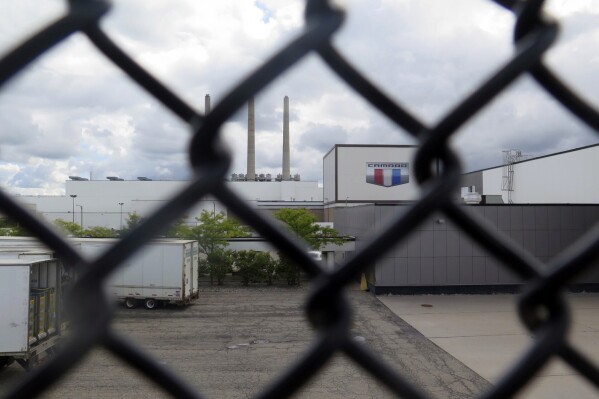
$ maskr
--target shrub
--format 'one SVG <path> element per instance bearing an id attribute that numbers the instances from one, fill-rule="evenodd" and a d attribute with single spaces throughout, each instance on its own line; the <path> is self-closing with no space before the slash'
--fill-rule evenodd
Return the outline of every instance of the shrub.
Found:
<path id="1" fill-rule="evenodd" d="M 232 255 L 231 251 L 223 250 L 217 250 L 207 255 L 206 261 L 204 261 L 210 275 L 212 285 L 214 279 L 216 279 L 218 285 L 223 285 L 226 274 L 231 272 L 231 266 L 233 262 Z"/>
<path id="2" fill-rule="evenodd" d="M 237 251 L 234 256 L 235 266 L 242 280 L 242 284 L 246 286 L 250 283 L 259 283 L 264 281 L 268 284 L 271 285 L 273 281 L 275 268 L 274 267 L 274 262 L 269 253 L 254 251 Z"/>

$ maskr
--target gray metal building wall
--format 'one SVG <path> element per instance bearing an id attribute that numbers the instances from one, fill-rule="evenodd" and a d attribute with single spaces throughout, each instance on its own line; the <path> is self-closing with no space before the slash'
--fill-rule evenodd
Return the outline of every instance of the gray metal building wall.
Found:
<path id="1" fill-rule="evenodd" d="M 482 249 L 468 236 L 443 215 L 439 214 L 428 219 L 404 242 L 397 245 L 382 258 L 372 263 L 369 283 L 376 293 L 393 292 L 453 292 L 506 290 L 519 284 L 518 278 Z M 583 235 L 599 218 L 599 205 L 483 205 L 477 206 L 467 206 L 467 210 L 476 213 L 488 221 L 493 228 L 505 234 L 540 260 L 546 262 Z M 340 232 L 355 236 L 357 251 L 374 234 L 378 234 L 389 220 L 408 209 L 407 205 L 371 205 L 337 209 L 335 216 L 335 226 Z M 578 282 L 585 283 L 599 283 L 599 267 L 595 267 L 594 272 L 583 277 Z"/>

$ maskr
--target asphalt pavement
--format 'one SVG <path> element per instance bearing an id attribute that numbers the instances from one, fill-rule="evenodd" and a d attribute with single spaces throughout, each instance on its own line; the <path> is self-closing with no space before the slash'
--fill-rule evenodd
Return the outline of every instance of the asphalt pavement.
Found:
<path id="1" fill-rule="evenodd" d="M 200 298 L 186 308 L 164 308 L 152 310 L 119 308 L 111 328 L 128 337 L 161 363 L 169 367 L 207 398 L 247 398 L 255 395 L 298 360 L 315 339 L 315 333 L 306 319 L 303 307 L 309 292 L 308 288 L 269 287 L 259 288 L 225 287 L 205 287 L 200 293 Z M 354 313 L 352 335 L 369 347 L 391 367 L 434 398 L 466 398 L 477 397 L 490 387 L 490 383 L 400 318 L 369 293 L 353 289 L 348 291 Z M 49 391 L 43 395 L 48 398 L 157 398 L 166 396 L 164 392 L 105 350 L 97 348 Z M 345 355 L 337 354 L 295 397 L 303 398 L 379 398 L 394 397 L 379 381 Z M 0 396 L 26 373 L 14 364 L 0 373 Z"/>

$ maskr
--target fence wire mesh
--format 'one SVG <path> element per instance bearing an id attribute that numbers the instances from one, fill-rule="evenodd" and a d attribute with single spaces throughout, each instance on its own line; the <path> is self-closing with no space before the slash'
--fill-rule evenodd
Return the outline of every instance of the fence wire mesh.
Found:
<path id="1" fill-rule="evenodd" d="M 305 28 L 300 35 L 229 92 L 208 115 L 202 115 L 138 65 L 102 31 L 99 24 L 111 5 L 103 0 L 70 0 L 67 14 L 38 32 L 0 60 L 0 85 L 4 86 L 29 64 L 74 33 L 80 32 L 87 36 L 98 50 L 156 99 L 185 122 L 193 132 L 189 155 L 194 177 L 185 189 L 95 261 L 87 262 L 62 238 L 19 205 L 6 192 L 0 192 L 0 212 L 9 215 L 51 248 L 80 275 L 67 302 L 74 327 L 72 335 L 58 354 L 24 379 L 7 397 L 12 398 L 40 396 L 60 378 L 68 374 L 75 364 L 97 346 L 103 347 L 159 385 L 166 392 L 177 397 L 201 398 L 202 396 L 166 367 L 111 330 L 112 306 L 101 287 L 110 272 L 207 194 L 213 195 L 241 219 L 274 244 L 279 251 L 295 259 L 313 280 L 311 295 L 306 305 L 307 317 L 318 332 L 314 344 L 300 360 L 262 390 L 260 398 L 288 397 L 294 394 L 336 353 L 342 352 L 400 397 L 424 398 L 428 396 L 382 361 L 378 355 L 350 338 L 350 306 L 342 290 L 361 273 L 365 266 L 404 239 L 432 212 L 442 212 L 494 256 L 526 281 L 524 293 L 519 300 L 519 314 L 524 325 L 531 331 L 535 341 L 484 398 L 509 398 L 520 391 L 551 357 L 560 357 L 599 390 L 599 368 L 569 342 L 566 335 L 570 322 L 568 306 L 562 294 L 563 288 L 577 276 L 590 267 L 590 261 L 599 254 L 599 228 L 592 229 L 578 242 L 553 260 L 547 268 L 531 255 L 490 229 L 451 200 L 451 195 L 458 186 L 461 172 L 459 159 L 448 144 L 449 139 L 466 122 L 520 76 L 529 75 L 551 96 L 582 121 L 599 133 L 599 114 L 582 100 L 545 65 L 542 58 L 557 38 L 557 24 L 543 13 L 544 0 L 495 0 L 502 6 L 513 11 L 517 18 L 513 37 L 515 50 L 513 56 L 469 96 L 459 103 L 435 125 L 424 124 L 383 93 L 352 66 L 332 44 L 332 35 L 343 25 L 344 11 L 323 0 L 307 0 L 305 12 Z M 413 136 L 419 143 L 415 164 L 415 175 L 423 190 L 418 202 L 336 272 L 326 272 L 313 261 L 294 240 L 276 226 L 256 213 L 224 184 L 231 158 L 220 144 L 221 127 L 241 107 L 281 74 L 311 53 L 315 53 L 349 86 L 397 125 Z M 441 161 L 442 171 L 436 174 L 431 166 Z"/>

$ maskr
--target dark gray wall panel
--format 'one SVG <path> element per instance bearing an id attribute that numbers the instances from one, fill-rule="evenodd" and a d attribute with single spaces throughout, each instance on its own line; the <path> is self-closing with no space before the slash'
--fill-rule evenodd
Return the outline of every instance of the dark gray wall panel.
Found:
<path id="1" fill-rule="evenodd" d="M 549 232 L 545 230 L 539 230 L 535 232 L 535 255 L 539 257 L 549 257 Z"/>
<path id="2" fill-rule="evenodd" d="M 522 232 L 522 242 L 524 249 L 525 249 L 530 253 L 534 255 L 536 252 L 536 235 L 534 230 L 528 230 Z"/>
<path id="3" fill-rule="evenodd" d="M 548 224 L 547 229 L 556 230 L 562 229 L 561 228 L 561 215 L 560 208 L 562 207 L 554 206 L 547 206 L 547 216 Z"/>
<path id="4" fill-rule="evenodd" d="M 497 230 L 498 222 L 498 207 L 487 206 L 483 207 L 485 216 L 485 218 L 489 223 L 493 225 L 494 229 Z"/>
<path id="5" fill-rule="evenodd" d="M 395 256 L 400 258 L 404 258 L 408 256 L 408 251 L 406 243 L 406 240 L 403 240 L 402 242 L 394 246 L 392 252 Z"/>
<path id="6" fill-rule="evenodd" d="M 535 228 L 538 229 L 548 229 L 549 227 L 548 216 L 548 207 L 546 206 L 536 206 L 532 207 L 528 207 L 534 210 L 535 218 Z"/>
<path id="7" fill-rule="evenodd" d="M 408 257 L 420 257 L 421 255 L 420 249 L 421 245 L 420 233 L 419 231 L 415 231 L 414 233 L 410 235 L 407 242 L 408 252 Z"/>
<path id="8" fill-rule="evenodd" d="M 555 231 L 551 230 L 549 231 L 548 232 L 548 257 L 552 258 L 562 250 L 561 241 L 561 235 L 560 231 Z"/>
<path id="9" fill-rule="evenodd" d="M 486 270 L 485 257 L 480 256 L 476 256 L 472 258 L 473 276 L 473 283 L 481 285 L 486 284 Z"/>
<path id="10" fill-rule="evenodd" d="M 433 236 L 434 244 L 434 248 L 433 255 L 436 257 L 443 256 L 447 256 L 447 235 L 446 231 L 435 231 Z"/>
<path id="11" fill-rule="evenodd" d="M 487 255 L 487 252 L 474 241 L 473 240 L 472 252 L 473 256 L 478 257 Z"/>
<path id="12" fill-rule="evenodd" d="M 434 285 L 445 285 L 448 283 L 447 278 L 447 258 L 444 256 L 440 257 L 434 257 Z"/>
<path id="13" fill-rule="evenodd" d="M 510 229 L 510 209 L 509 207 L 501 206 L 503 207 L 498 207 L 498 229 L 502 231 L 509 231 Z"/>
<path id="14" fill-rule="evenodd" d="M 576 229 L 576 224 L 575 220 L 574 215 L 573 216 L 574 211 L 572 207 L 558 207 L 560 212 L 560 216 L 561 228 L 565 230 L 572 230 Z"/>
<path id="15" fill-rule="evenodd" d="M 459 256 L 459 234 L 457 231 L 449 230 L 447 232 L 447 256 Z"/>
<path id="16" fill-rule="evenodd" d="M 381 258 L 377 263 L 377 268 L 381 268 L 381 276 L 382 280 L 380 285 L 390 285 L 394 284 L 395 280 L 395 258 Z M 379 281 L 377 278 L 377 282 Z"/>
<path id="17" fill-rule="evenodd" d="M 459 253 L 460 257 L 468 256 L 472 256 L 472 249 L 473 245 L 471 240 L 469 236 L 467 236 L 464 232 L 463 234 L 461 231 L 459 241 L 460 239 L 460 246 Z"/>
<path id="18" fill-rule="evenodd" d="M 420 278 L 421 258 L 419 257 L 417 258 L 407 258 L 408 264 L 408 285 L 416 285 L 420 284 Z"/>
<path id="19" fill-rule="evenodd" d="M 408 262 L 407 258 L 396 258 L 396 262 L 395 283 L 397 285 L 407 285 L 408 281 Z"/>
<path id="20" fill-rule="evenodd" d="M 447 284 L 460 284 L 460 264 L 459 257 L 446 257 L 447 267 Z"/>
<path id="21" fill-rule="evenodd" d="M 522 230 L 523 224 L 523 210 L 521 206 L 513 206 L 509 208 L 510 220 L 510 230 Z"/>
<path id="22" fill-rule="evenodd" d="M 472 257 L 464 257 L 460 256 L 459 260 L 460 264 L 460 268 L 459 279 L 460 284 L 473 284 L 473 266 Z"/>
<path id="23" fill-rule="evenodd" d="M 499 284 L 498 274 L 499 262 L 491 257 L 485 257 L 485 276 L 487 284 Z"/>
<path id="24" fill-rule="evenodd" d="M 421 257 L 421 275 L 420 284 L 425 285 L 430 285 L 434 284 L 434 257 Z"/>
<path id="25" fill-rule="evenodd" d="M 423 257 L 430 257 L 434 256 L 434 233 L 431 229 L 431 231 L 422 231 L 420 234 L 421 243 L 420 244 L 420 255 Z"/>
<path id="26" fill-rule="evenodd" d="M 535 217 L 535 207 L 526 206 L 522 207 L 523 225 L 522 229 L 526 229 L 530 230 L 536 228 Z"/>

